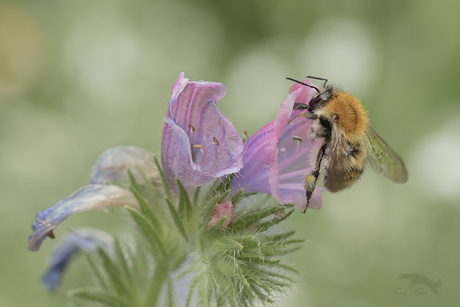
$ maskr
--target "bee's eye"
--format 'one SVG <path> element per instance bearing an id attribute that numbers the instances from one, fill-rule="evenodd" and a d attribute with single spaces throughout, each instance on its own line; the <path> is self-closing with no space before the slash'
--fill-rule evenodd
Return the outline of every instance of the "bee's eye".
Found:
<path id="1" fill-rule="evenodd" d="M 330 94 L 332 93 L 328 90 L 324 92 L 311 99 L 309 103 L 310 108 L 314 109 L 321 105 L 322 105 L 327 101 L 329 100 L 332 94 Z"/>

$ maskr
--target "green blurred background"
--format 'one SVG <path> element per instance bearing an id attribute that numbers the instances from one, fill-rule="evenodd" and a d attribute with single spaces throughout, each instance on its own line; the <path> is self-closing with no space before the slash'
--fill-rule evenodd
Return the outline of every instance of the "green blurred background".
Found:
<path id="1" fill-rule="evenodd" d="M 397 185 L 369 170 L 352 189 L 336 195 L 324 193 L 322 210 L 296 214 L 283 227 L 298 230 L 299 236 L 309 239 L 304 248 L 288 259 L 302 270 L 296 288 L 279 299 L 280 306 L 458 306 L 460 273 L 460 107 L 459 100 L 460 62 L 460 1 L 399 0 L 383 1 L 350 0 L 296 1 L 291 0 L 227 1 L 168 1 L 114 0 L 110 1 L 4 0 L 0 3 L 0 232 L 0 306 L 86 306 L 81 301 L 66 300 L 63 291 L 92 282 L 82 260 L 70 268 L 59 293 L 53 296 L 46 293 L 38 281 L 55 242 L 47 240 L 39 252 L 27 252 L 26 244 L 36 212 L 53 204 L 87 182 L 91 166 L 103 150 L 120 145 L 137 145 L 159 154 L 162 122 L 173 81 L 182 70 L 190 80 L 218 81 L 227 84 L 227 96 L 217 103 L 220 110 L 232 120 L 238 130 L 244 125 L 251 134 L 274 117 L 290 85 L 285 76 L 301 79 L 308 74 L 328 78 L 361 99 L 369 113 L 374 128 L 406 161 L 410 176 L 408 184 Z M 95 226 L 127 238 L 133 229 L 122 212 L 111 214 L 100 212 L 84 213 L 66 220 L 56 232 L 58 239 L 68 229 L 84 226 Z M 434 281 L 441 279 L 440 295 L 436 295 L 425 285 L 409 286 L 410 280 L 396 280 L 403 273 L 423 274 Z M 392 295 L 399 288 L 408 295 Z M 412 295 L 418 286 L 422 295 Z"/>

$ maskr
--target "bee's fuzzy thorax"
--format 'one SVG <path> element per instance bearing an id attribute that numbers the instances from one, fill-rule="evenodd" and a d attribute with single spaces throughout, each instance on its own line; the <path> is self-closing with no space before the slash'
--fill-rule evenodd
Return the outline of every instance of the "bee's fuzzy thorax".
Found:
<path id="1" fill-rule="evenodd" d="M 330 113 L 331 118 L 334 114 L 338 119 L 338 125 L 341 127 L 345 137 L 352 143 L 359 142 L 365 134 L 368 126 L 368 120 L 365 111 L 357 98 L 343 91 L 334 90 L 332 96 L 327 103 L 326 108 Z"/>

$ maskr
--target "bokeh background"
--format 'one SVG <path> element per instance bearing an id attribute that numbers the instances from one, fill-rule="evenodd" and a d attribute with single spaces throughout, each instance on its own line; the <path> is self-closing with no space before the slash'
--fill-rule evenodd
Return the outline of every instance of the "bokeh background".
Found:
<path id="1" fill-rule="evenodd" d="M 162 120 L 172 84 L 182 70 L 190 80 L 218 81 L 227 84 L 227 96 L 217 103 L 220 110 L 233 121 L 238 130 L 245 125 L 250 134 L 275 117 L 280 104 L 290 85 L 287 76 L 300 79 L 309 74 L 328 78 L 361 99 L 369 113 L 373 127 L 406 161 L 410 176 L 408 184 L 397 185 L 369 170 L 361 181 L 348 191 L 335 195 L 324 193 L 322 210 L 296 214 L 284 227 L 298 230 L 299 236 L 309 239 L 304 248 L 288 259 L 302 271 L 295 289 L 279 299 L 278 306 L 457 306 L 460 298 L 460 96 L 460 2 L 446 0 L 332 1 L 257 0 L 212 1 L 80 0 L 62 1 L 2 0 L 0 7 L 0 306 L 88 306 L 80 301 L 65 299 L 64 291 L 91 282 L 84 261 L 77 262 L 70 269 L 59 292 L 54 296 L 46 293 L 38 281 L 55 242 L 47 240 L 39 252 L 27 252 L 26 243 L 35 213 L 65 197 L 87 182 L 92 164 L 103 150 L 120 145 L 137 145 L 159 154 Z M 123 214 L 116 210 L 112 215 L 99 212 L 84 213 L 66 220 L 56 232 L 58 240 L 66 230 L 82 226 L 96 226 L 123 237 L 132 231 Z M 436 295 L 425 285 L 409 286 L 410 280 L 396 278 L 403 273 L 422 274 L 434 281 L 441 280 L 440 294 Z M 398 288 L 408 295 L 393 295 Z M 412 295 L 418 286 L 423 294 Z"/>

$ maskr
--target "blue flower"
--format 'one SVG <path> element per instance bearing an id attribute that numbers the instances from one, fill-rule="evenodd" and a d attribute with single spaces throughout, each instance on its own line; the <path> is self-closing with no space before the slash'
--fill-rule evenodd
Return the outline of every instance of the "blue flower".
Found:
<path id="1" fill-rule="evenodd" d="M 69 232 L 55 249 L 52 254 L 48 268 L 42 276 L 41 279 L 44 286 L 50 292 L 55 292 L 61 281 L 63 273 L 77 254 L 81 251 L 95 252 L 99 248 L 104 249 L 107 254 L 112 255 L 114 254 L 114 240 L 112 236 L 102 231 L 88 228 L 84 228 Z"/>
<path id="2" fill-rule="evenodd" d="M 32 225 L 33 233 L 29 236 L 28 243 L 28 250 L 35 251 L 40 248 L 42 242 L 48 237 L 54 238 L 53 230 L 64 220 L 70 216 L 76 213 L 101 209 L 108 207 L 119 207 L 130 206 L 138 209 L 139 206 L 133 194 L 128 190 L 116 185 L 110 185 L 110 183 L 128 181 L 128 169 L 130 169 L 138 182 L 142 182 L 143 178 L 136 168 L 137 167 L 146 175 L 147 180 L 159 181 L 158 169 L 156 168 L 152 155 L 145 150 L 134 146 L 124 147 L 119 147 L 110 149 L 103 153 L 97 161 L 90 180 L 92 184 L 82 187 L 78 190 L 68 197 L 61 200 L 54 205 L 44 210 L 37 213 L 36 219 Z"/>

